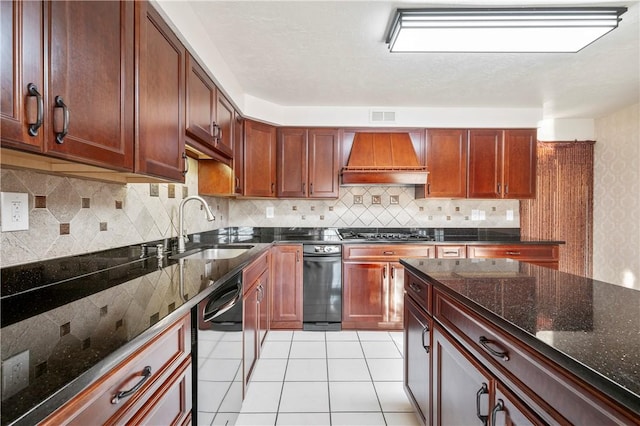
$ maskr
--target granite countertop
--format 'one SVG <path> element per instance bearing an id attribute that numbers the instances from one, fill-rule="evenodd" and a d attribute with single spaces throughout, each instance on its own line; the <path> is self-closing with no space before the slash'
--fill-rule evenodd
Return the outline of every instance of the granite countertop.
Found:
<path id="1" fill-rule="evenodd" d="M 416 258 L 400 260 L 409 270 L 428 279 L 477 313 L 530 347 L 556 362 L 640 415 L 640 291 L 612 284 L 506 259 L 429 260 Z"/>
<path id="2" fill-rule="evenodd" d="M 350 243 L 371 241 L 340 240 L 335 228 L 263 228 L 241 227 L 223 229 L 192 235 L 187 250 L 212 244 L 251 244 L 255 247 L 235 259 L 204 262 L 192 259 L 181 262 L 166 254 L 159 262 L 156 253 L 156 244 L 162 244 L 165 248 L 175 246 L 176 239 L 151 242 L 92 253 L 3 268 L 1 272 L 0 317 L 2 330 L 1 355 L 3 361 L 25 351 L 29 351 L 30 378 L 28 387 L 11 396 L 3 395 L 1 425 L 10 424 L 19 419 L 24 424 L 36 422 L 123 359 L 157 332 L 186 313 L 218 286 L 238 272 L 264 249 L 275 243 Z M 430 244 L 441 242 L 474 243 L 527 243 L 519 234 L 518 229 L 451 228 L 422 230 L 436 239 L 423 243 Z M 530 241 L 537 243 L 559 243 L 548 241 Z M 365 228 L 369 230 L 382 231 L 378 228 Z"/>

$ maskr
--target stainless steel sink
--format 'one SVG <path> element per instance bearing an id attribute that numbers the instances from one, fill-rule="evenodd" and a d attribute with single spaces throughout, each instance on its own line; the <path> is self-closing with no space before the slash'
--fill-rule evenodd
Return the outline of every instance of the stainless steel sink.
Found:
<path id="1" fill-rule="evenodd" d="M 252 245 L 214 245 L 210 246 L 207 246 L 185 252 L 177 255 L 171 256 L 172 259 L 197 259 L 204 260 L 231 259 L 239 256 L 255 246 Z"/>

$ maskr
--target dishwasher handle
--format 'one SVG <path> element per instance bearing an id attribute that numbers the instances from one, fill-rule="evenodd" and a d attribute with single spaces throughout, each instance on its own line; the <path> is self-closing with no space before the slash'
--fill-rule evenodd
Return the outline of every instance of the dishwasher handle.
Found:
<path id="1" fill-rule="evenodd" d="M 202 317 L 205 322 L 209 322 L 228 311 L 240 301 L 242 296 L 242 287 L 240 285 L 228 291 L 227 291 L 218 297 L 211 296 L 209 301 L 204 308 Z"/>

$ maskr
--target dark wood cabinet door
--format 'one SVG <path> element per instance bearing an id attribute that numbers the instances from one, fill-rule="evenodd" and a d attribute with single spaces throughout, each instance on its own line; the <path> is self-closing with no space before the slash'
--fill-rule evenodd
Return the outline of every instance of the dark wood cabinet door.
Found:
<path id="1" fill-rule="evenodd" d="M 213 129 L 213 123 L 215 119 L 216 86 L 203 69 L 190 54 L 186 58 L 187 67 L 186 80 L 186 134 L 196 145 L 197 150 L 199 144 L 204 145 L 204 150 L 215 148 Z"/>
<path id="2" fill-rule="evenodd" d="M 134 1 L 117 2 L 54 1 L 45 3 L 48 10 L 48 94 L 46 105 L 52 119 L 45 140 L 45 151 L 51 155 L 125 171 L 133 171 L 134 113 Z M 154 67 L 164 72 L 162 65 L 154 62 Z"/>
<path id="3" fill-rule="evenodd" d="M 214 131 L 216 138 L 215 149 L 222 155 L 231 158 L 233 157 L 233 132 L 234 128 L 233 124 L 234 116 L 234 109 L 230 102 L 225 98 L 219 90 L 216 93 L 215 122 L 214 126 L 217 126 L 217 130 Z"/>
<path id="4" fill-rule="evenodd" d="M 277 245 L 272 248 L 273 258 L 273 275 L 274 279 L 271 288 L 271 293 L 272 297 L 271 302 L 271 328 L 297 329 L 302 329 L 303 322 L 302 251 L 302 245 Z"/>
<path id="5" fill-rule="evenodd" d="M 244 167 L 244 196 L 267 197 L 275 197 L 276 193 L 276 127 L 250 120 L 245 120 Z"/>
<path id="6" fill-rule="evenodd" d="M 307 189 L 309 198 L 338 198 L 339 194 L 339 152 L 340 148 L 339 137 L 339 131 L 336 129 L 309 129 L 308 134 L 308 184 Z"/>
<path id="7" fill-rule="evenodd" d="M 427 184 L 424 196 L 431 198 L 441 197 L 446 198 L 465 198 L 467 190 L 467 131 L 459 129 L 428 129 L 426 135 L 426 164 L 429 174 L 427 180 Z"/>
<path id="8" fill-rule="evenodd" d="M 407 295 L 404 302 L 404 315 L 405 319 L 404 336 L 404 384 L 405 390 L 424 425 L 431 425 L 431 340 L 432 319 Z"/>
<path id="9" fill-rule="evenodd" d="M 386 275 L 388 274 L 388 262 L 366 262 L 350 263 L 344 262 L 343 267 L 343 328 L 375 328 L 386 321 L 387 294 L 388 288 Z"/>
<path id="10" fill-rule="evenodd" d="M 277 170 L 278 174 L 277 183 L 277 197 L 306 198 L 308 191 L 307 185 L 308 179 L 307 157 L 307 138 L 308 132 L 306 129 L 292 128 L 278 129 L 277 156 Z"/>
<path id="11" fill-rule="evenodd" d="M 184 111 L 185 65 L 185 48 L 158 13 L 146 1 L 136 1 L 136 31 L 137 55 L 136 68 L 138 85 L 137 102 L 137 123 L 135 172 L 177 181 L 184 182 L 185 161 L 183 157 L 185 144 Z"/>
<path id="12" fill-rule="evenodd" d="M 497 426 L 516 426 L 539 425 L 547 424 L 541 420 L 534 411 L 522 402 L 505 387 L 500 382 L 496 382 L 496 387 L 495 402 L 491 414 L 492 418 L 489 424 Z"/>
<path id="13" fill-rule="evenodd" d="M 468 198 L 501 198 L 502 190 L 501 184 L 502 168 L 502 131 L 498 130 L 472 130 L 469 132 L 468 151 L 468 189 L 467 194 Z"/>
<path id="14" fill-rule="evenodd" d="M 246 388 L 249 382 L 256 361 L 258 357 L 259 321 L 260 320 L 259 307 L 259 292 L 258 287 L 255 283 L 245 283 L 250 286 L 253 284 L 252 288 L 243 296 L 243 383 L 244 395 L 246 395 Z"/>
<path id="15" fill-rule="evenodd" d="M 535 129 L 515 129 L 504 131 L 504 139 L 503 198 L 519 199 L 535 198 L 536 188 L 536 156 L 537 138 Z"/>
<path id="16" fill-rule="evenodd" d="M 398 262 L 390 262 L 388 266 L 389 275 L 388 282 L 389 287 L 388 291 L 387 314 L 386 321 L 391 324 L 395 324 L 398 329 L 403 328 L 404 302 L 404 285 L 405 269 L 403 265 Z"/>
<path id="17" fill-rule="evenodd" d="M 234 130 L 233 134 L 234 152 L 233 162 L 234 194 L 239 195 L 243 195 L 244 191 L 244 161 L 245 163 L 244 154 L 244 119 L 235 112 L 234 113 Z"/>
<path id="18" fill-rule="evenodd" d="M 493 392 L 494 383 L 492 377 L 486 370 L 443 330 L 435 323 L 432 334 L 433 342 L 432 362 L 433 372 L 433 425 L 478 425 L 487 424 L 483 416 L 488 419 L 494 403 Z"/>
<path id="19" fill-rule="evenodd" d="M 48 117 L 48 113 L 44 107 L 44 92 L 43 3 L 39 1 L 1 1 L 0 6 L 0 58 L 0 85 L 1 89 L 0 104 L 0 124 L 1 146 L 39 152 L 42 151 L 45 130 L 43 126 Z M 42 104 L 38 105 L 36 92 L 41 96 Z M 30 93 L 29 84 L 35 85 Z M 38 114 L 42 118 L 38 126 Z"/>

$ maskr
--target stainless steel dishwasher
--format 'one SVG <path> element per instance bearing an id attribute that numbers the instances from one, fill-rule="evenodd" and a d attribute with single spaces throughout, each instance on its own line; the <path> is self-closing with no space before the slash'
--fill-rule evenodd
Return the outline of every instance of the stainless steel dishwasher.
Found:
<path id="1" fill-rule="evenodd" d="M 317 331 L 336 331 L 341 330 L 342 310 L 342 245 L 330 244 L 303 244 L 303 329 Z"/>

